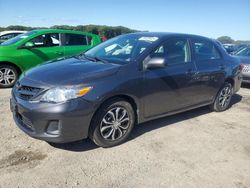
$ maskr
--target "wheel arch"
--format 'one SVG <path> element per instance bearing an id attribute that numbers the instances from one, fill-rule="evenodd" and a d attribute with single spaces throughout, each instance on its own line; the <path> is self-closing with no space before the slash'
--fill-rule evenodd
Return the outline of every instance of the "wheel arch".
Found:
<path id="1" fill-rule="evenodd" d="M 235 82 L 233 78 L 229 77 L 227 78 L 226 78 L 225 82 L 229 83 L 234 87 Z"/>
<path id="2" fill-rule="evenodd" d="M 0 65 L 9 65 L 15 67 L 17 69 L 19 76 L 20 76 L 23 71 L 21 67 L 17 66 L 16 64 L 9 61 L 0 61 Z"/>
<path id="3" fill-rule="evenodd" d="M 230 77 L 228 77 L 227 79 L 226 77 L 225 83 L 230 83 L 231 84 L 233 89 L 233 92 L 234 94 L 236 89 L 235 82 L 234 78 Z"/>
<path id="4" fill-rule="evenodd" d="M 91 119 L 91 121 L 90 126 L 92 123 L 92 122 L 96 115 L 98 111 L 103 105 L 112 100 L 119 99 L 124 100 L 130 103 L 134 111 L 135 115 L 135 122 L 138 123 L 139 123 L 139 112 L 138 105 L 139 107 L 137 100 L 134 98 L 128 95 L 124 94 L 118 94 L 116 95 L 110 96 L 106 98 L 97 106 L 95 111 Z M 89 130 L 90 132 L 90 129 Z"/>

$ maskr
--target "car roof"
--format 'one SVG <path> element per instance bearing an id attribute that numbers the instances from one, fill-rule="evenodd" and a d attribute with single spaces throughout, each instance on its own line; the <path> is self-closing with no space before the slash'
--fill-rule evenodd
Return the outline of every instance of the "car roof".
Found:
<path id="1" fill-rule="evenodd" d="M 172 37 L 197 37 L 211 40 L 212 39 L 203 36 L 191 34 L 180 33 L 168 32 L 136 32 L 134 33 L 129 34 L 132 35 L 144 36 L 153 37 L 157 37 L 161 38 Z"/>
<path id="2" fill-rule="evenodd" d="M 53 32 L 60 33 L 77 33 L 81 34 L 96 35 L 88 32 L 80 31 L 73 30 L 59 29 L 35 29 L 37 30 L 33 30 L 31 31 L 36 31 L 36 33 L 49 33 Z"/>

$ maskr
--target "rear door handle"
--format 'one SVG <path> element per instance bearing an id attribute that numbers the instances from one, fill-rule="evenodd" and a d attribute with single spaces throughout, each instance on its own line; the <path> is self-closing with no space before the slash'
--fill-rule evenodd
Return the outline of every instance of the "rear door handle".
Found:
<path id="1" fill-rule="evenodd" d="M 56 51 L 55 54 L 62 55 L 63 55 L 63 52 L 59 51 Z"/>

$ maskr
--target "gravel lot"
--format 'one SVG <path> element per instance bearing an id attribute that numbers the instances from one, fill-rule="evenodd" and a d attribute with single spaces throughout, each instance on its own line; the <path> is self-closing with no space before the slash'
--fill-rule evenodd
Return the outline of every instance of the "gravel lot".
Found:
<path id="1" fill-rule="evenodd" d="M 243 188 L 250 187 L 250 86 L 245 86 L 233 99 L 232 108 L 222 113 L 210 112 L 207 107 L 201 108 L 180 114 L 153 121 L 136 126 L 130 140 L 124 144 L 110 149 L 97 148 L 90 140 L 86 140 L 74 143 L 59 145 L 49 145 L 48 143 L 30 138 L 15 126 L 9 108 L 10 89 L 0 90 L 0 187 L 4 188 L 13 187 L 27 188 L 32 187 L 120 187 L 210 187 L 232 187 Z"/>

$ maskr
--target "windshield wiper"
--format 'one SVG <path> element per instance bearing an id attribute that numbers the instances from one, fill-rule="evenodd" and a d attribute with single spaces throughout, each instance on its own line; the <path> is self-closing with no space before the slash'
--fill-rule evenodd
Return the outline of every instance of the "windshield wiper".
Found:
<path id="1" fill-rule="evenodd" d="M 103 63 L 107 63 L 109 62 L 98 57 L 90 57 L 88 56 L 84 53 L 80 54 L 80 56 L 82 56 L 86 59 L 91 61 L 98 62 L 98 61 Z"/>
<path id="2" fill-rule="evenodd" d="M 92 61 L 97 61 L 95 59 L 88 56 L 84 53 L 80 54 L 80 56 L 82 56 L 86 59 Z"/>
<path id="3" fill-rule="evenodd" d="M 101 58 L 97 57 L 93 57 L 93 60 L 94 58 L 97 63 L 98 61 L 106 64 L 106 63 L 110 63 L 109 62 Z"/>

